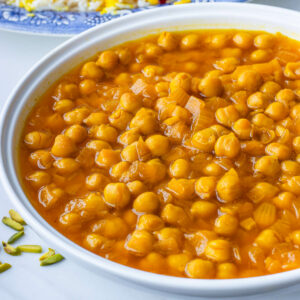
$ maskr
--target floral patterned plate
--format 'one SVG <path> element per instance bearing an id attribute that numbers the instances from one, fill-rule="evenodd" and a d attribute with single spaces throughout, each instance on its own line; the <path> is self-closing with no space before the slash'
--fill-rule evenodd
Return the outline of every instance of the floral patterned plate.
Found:
<path id="1" fill-rule="evenodd" d="M 0 29 L 19 32 L 24 32 L 33 34 L 50 35 L 69 36 L 77 34 L 97 25 L 122 16 L 136 12 L 157 7 L 158 6 L 151 6 L 129 10 L 120 10 L 115 14 L 101 14 L 98 12 L 70 12 L 46 11 L 35 11 L 34 13 L 30 13 L 24 9 L 2 3 L 0 3 Z M 205 2 L 245 2 L 248 0 L 190 0 L 194 3 Z"/>

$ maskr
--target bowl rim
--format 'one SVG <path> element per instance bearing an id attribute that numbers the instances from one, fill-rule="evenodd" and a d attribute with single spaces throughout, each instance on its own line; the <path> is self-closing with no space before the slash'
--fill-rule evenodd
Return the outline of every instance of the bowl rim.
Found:
<path id="1" fill-rule="evenodd" d="M 300 282 L 300 269 L 265 276 L 223 280 L 193 279 L 156 274 L 125 266 L 103 258 L 77 245 L 65 237 L 48 224 L 35 210 L 23 193 L 15 172 L 11 148 L 13 144 L 13 133 L 17 124 L 12 124 L 13 116 L 18 117 L 17 112 L 28 100 L 18 103 L 24 90 L 28 89 L 28 85 L 36 80 L 36 76 L 52 61 L 63 55 L 64 50 L 71 56 L 70 48 L 84 42 L 88 39 L 92 39 L 94 34 L 103 32 L 107 29 L 111 30 L 131 20 L 135 21 L 158 14 L 183 12 L 207 10 L 211 12 L 215 9 L 229 11 L 242 9 L 253 12 L 258 11 L 276 16 L 283 15 L 292 19 L 300 18 L 300 13 L 295 11 L 263 5 L 251 4 L 223 3 L 199 3 L 193 4 L 193 10 L 190 5 L 170 6 L 142 12 L 126 16 L 95 27 L 61 44 L 34 65 L 17 85 L 8 98 L 1 112 L 0 125 L 0 176 L 4 187 L 10 199 L 19 211 L 38 234 L 53 244 L 69 257 L 73 257 L 76 262 L 80 262 L 86 265 L 126 280 L 157 289 L 185 294 L 208 296 L 214 295 L 223 296 L 249 294 L 254 294 L 260 292 L 265 292 Z"/>

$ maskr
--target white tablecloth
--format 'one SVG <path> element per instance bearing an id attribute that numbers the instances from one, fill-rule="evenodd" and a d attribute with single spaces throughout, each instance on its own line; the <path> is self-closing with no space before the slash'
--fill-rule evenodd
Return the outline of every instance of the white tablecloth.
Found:
<path id="1" fill-rule="evenodd" d="M 12 269 L 0 275 L 0 300 L 7 300 L 13 299 L 18 300 L 23 299 L 30 300 L 37 299 L 50 300 L 72 299 L 70 300 L 85 299 L 117 300 L 137 299 L 149 300 L 183 299 L 183 297 L 176 297 L 163 293 L 153 291 L 120 282 L 116 279 L 112 280 L 90 272 L 83 267 L 68 259 L 61 263 L 47 268 L 40 268 L 37 254 L 24 254 L 18 257 L 8 256 L 0 249 L 0 261 L 6 261 L 13 265 Z M 66 40 L 67 38 L 37 36 L 0 31 L 0 108 L 15 85 L 30 67 L 49 51 Z M 251 299 L 283 299 L 288 300 L 299 299 L 300 286 L 278 292 L 273 295 L 251 297 Z M 252 2 L 280 6 L 300 10 L 300 0 L 258 0 Z M 49 245 L 36 235 L 30 228 L 26 228 L 27 233 L 21 243 L 41 244 L 45 249 L 55 245 Z M 7 215 L 8 211 L 12 206 L 0 182 L 0 217 Z M 0 224 L 0 241 L 5 240 L 12 234 L 11 230 Z"/>

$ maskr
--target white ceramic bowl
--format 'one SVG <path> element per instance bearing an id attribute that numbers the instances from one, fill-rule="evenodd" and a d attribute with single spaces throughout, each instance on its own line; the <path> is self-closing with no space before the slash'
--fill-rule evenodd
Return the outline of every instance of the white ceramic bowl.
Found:
<path id="1" fill-rule="evenodd" d="M 68 41 L 54 50 L 32 68 L 12 93 L 2 112 L 1 121 L 1 175 L 2 181 L 13 203 L 36 232 L 42 237 L 48 240 L 69 258 L 81 263 L 99 273 L 106 273 L 139 284 L 152 288 L 178 294 L 205 296 L 239 296 L 265 292 L 289 286 L 300 282 L 300 269 L 278 274 L 253 278 L 226 280 L 203 280 L 171 277 L 149 273 L 131 268 L 109 261 L 90 252 L 73 243 L 55 230 L 35 211 L 22 190 L 18 176 L 17 153 L 21 131 L 28 113 L 45 90 L 65 73 L 76 65 L 92 56 L 100 50 L 106 49 L 129 40 L 133 40 L 152 33 L 156 33 L 166 30 L 181 30 L 215 28 L 233 28 L 255 30 L 265 30 L 273 33 L 278 31 L 291 37 L 300 40 L 300 13 L 272 7 L 249 4 L 209 3 L 200 4 L 173 6 L 151 10 L 127 16 L 96 27 Z"/>

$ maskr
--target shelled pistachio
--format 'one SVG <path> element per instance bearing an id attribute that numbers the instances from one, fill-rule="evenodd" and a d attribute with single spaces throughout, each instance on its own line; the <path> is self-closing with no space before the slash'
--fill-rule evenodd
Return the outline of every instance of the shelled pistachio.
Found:
<path id="1" fill-rule="evenodd" d="M 2 220 L 3 223 L 13 229 L 17 231 L 21 231 L 25 229 L 24 228 L 21 224 L 14 220 L 8 217 L 3 217 Z"/>

